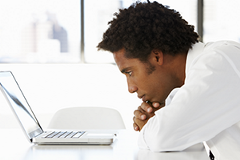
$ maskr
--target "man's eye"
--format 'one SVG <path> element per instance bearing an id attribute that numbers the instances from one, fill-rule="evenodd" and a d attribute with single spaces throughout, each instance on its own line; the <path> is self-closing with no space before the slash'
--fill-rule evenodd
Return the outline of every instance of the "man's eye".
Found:
<path id="1" fill-rule="evenodd" d="M 132 75 L 132 71 L 127 72 L 125 73 L 128 74 L 130 77 Z"/>

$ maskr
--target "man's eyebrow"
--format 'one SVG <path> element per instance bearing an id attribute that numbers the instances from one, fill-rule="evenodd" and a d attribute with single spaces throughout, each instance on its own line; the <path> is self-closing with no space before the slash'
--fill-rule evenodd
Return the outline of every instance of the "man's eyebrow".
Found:
<path id="1" fill-rule="evenodd" d="M 127 72 L 127 70 L 131 69 L 131 67 L 128 67 L 121 70 L 121 71 L 123 74 Z"/>

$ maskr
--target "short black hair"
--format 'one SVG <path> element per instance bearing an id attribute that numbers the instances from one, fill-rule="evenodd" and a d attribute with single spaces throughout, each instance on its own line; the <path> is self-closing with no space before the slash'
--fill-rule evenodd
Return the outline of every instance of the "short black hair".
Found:
<path id="1" fill-rule="evenodd" d="M 194 30 L 194 26 L 188 24 L 188 22 L 182 18 L 180 14 L 176 11 L 155 1 L 151 3 L 152 2 L 138 2 L 134 3 L 128 8 L 123 9 L 119 9 L 119 13 L 113 14 L 116 16 L 112 21 L 108 22 L 109 27 L 103 35 L 103 39 L 97 46 L 98 50 L 104 50 L 112 52 L 112 53 L 121 50 L 123 47 L 125 50 L 125 56 L 128 58 L 137 58 L 143 62 L 148 60 L 148 57 L 153 49 L 161 50 L 164 54 L 168 54 L 175 55 L 181 53 L 186 53 L 198 40 L 199 36 Z"/>

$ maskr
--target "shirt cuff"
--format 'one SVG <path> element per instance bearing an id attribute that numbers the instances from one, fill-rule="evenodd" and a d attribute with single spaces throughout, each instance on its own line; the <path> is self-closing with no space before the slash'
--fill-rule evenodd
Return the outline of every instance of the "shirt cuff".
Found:
<path id="1" fill-rule="evenodd" d="M 139 149 L 148 149 L 149 151 L 149 148 L 146 142 L 144 137 L 145 133 L 146 127 L 148 123 L 146 123 L 141 130 L 138 138 L 138 145 Z"/>

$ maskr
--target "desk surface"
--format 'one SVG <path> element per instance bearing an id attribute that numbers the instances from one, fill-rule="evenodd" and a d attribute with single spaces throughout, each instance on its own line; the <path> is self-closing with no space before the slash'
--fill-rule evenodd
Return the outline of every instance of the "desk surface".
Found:
<path id="1" fill-rule="evenodd" d="M 156 153 L 146 150 L 139 150 L 137 146 L 137 141 L 138 133 L 133 131 L 121 131 L 118 136 L 115 142 L 111 145 L 60 145 L 36 145 L 30 144 L 23 133 L 21 129 L 0 129 L 0 148 L 1 152 L 0 157 L 1 160 L 49 160 L 47 159 L 56 160 L 54 159 L 61 160 L 65 159 L 74 160 L 137 160 L 199 160 L 209 160 L 206 152 L 202 144 L 196 145 L 182 152 L 176 152 Z"/>

